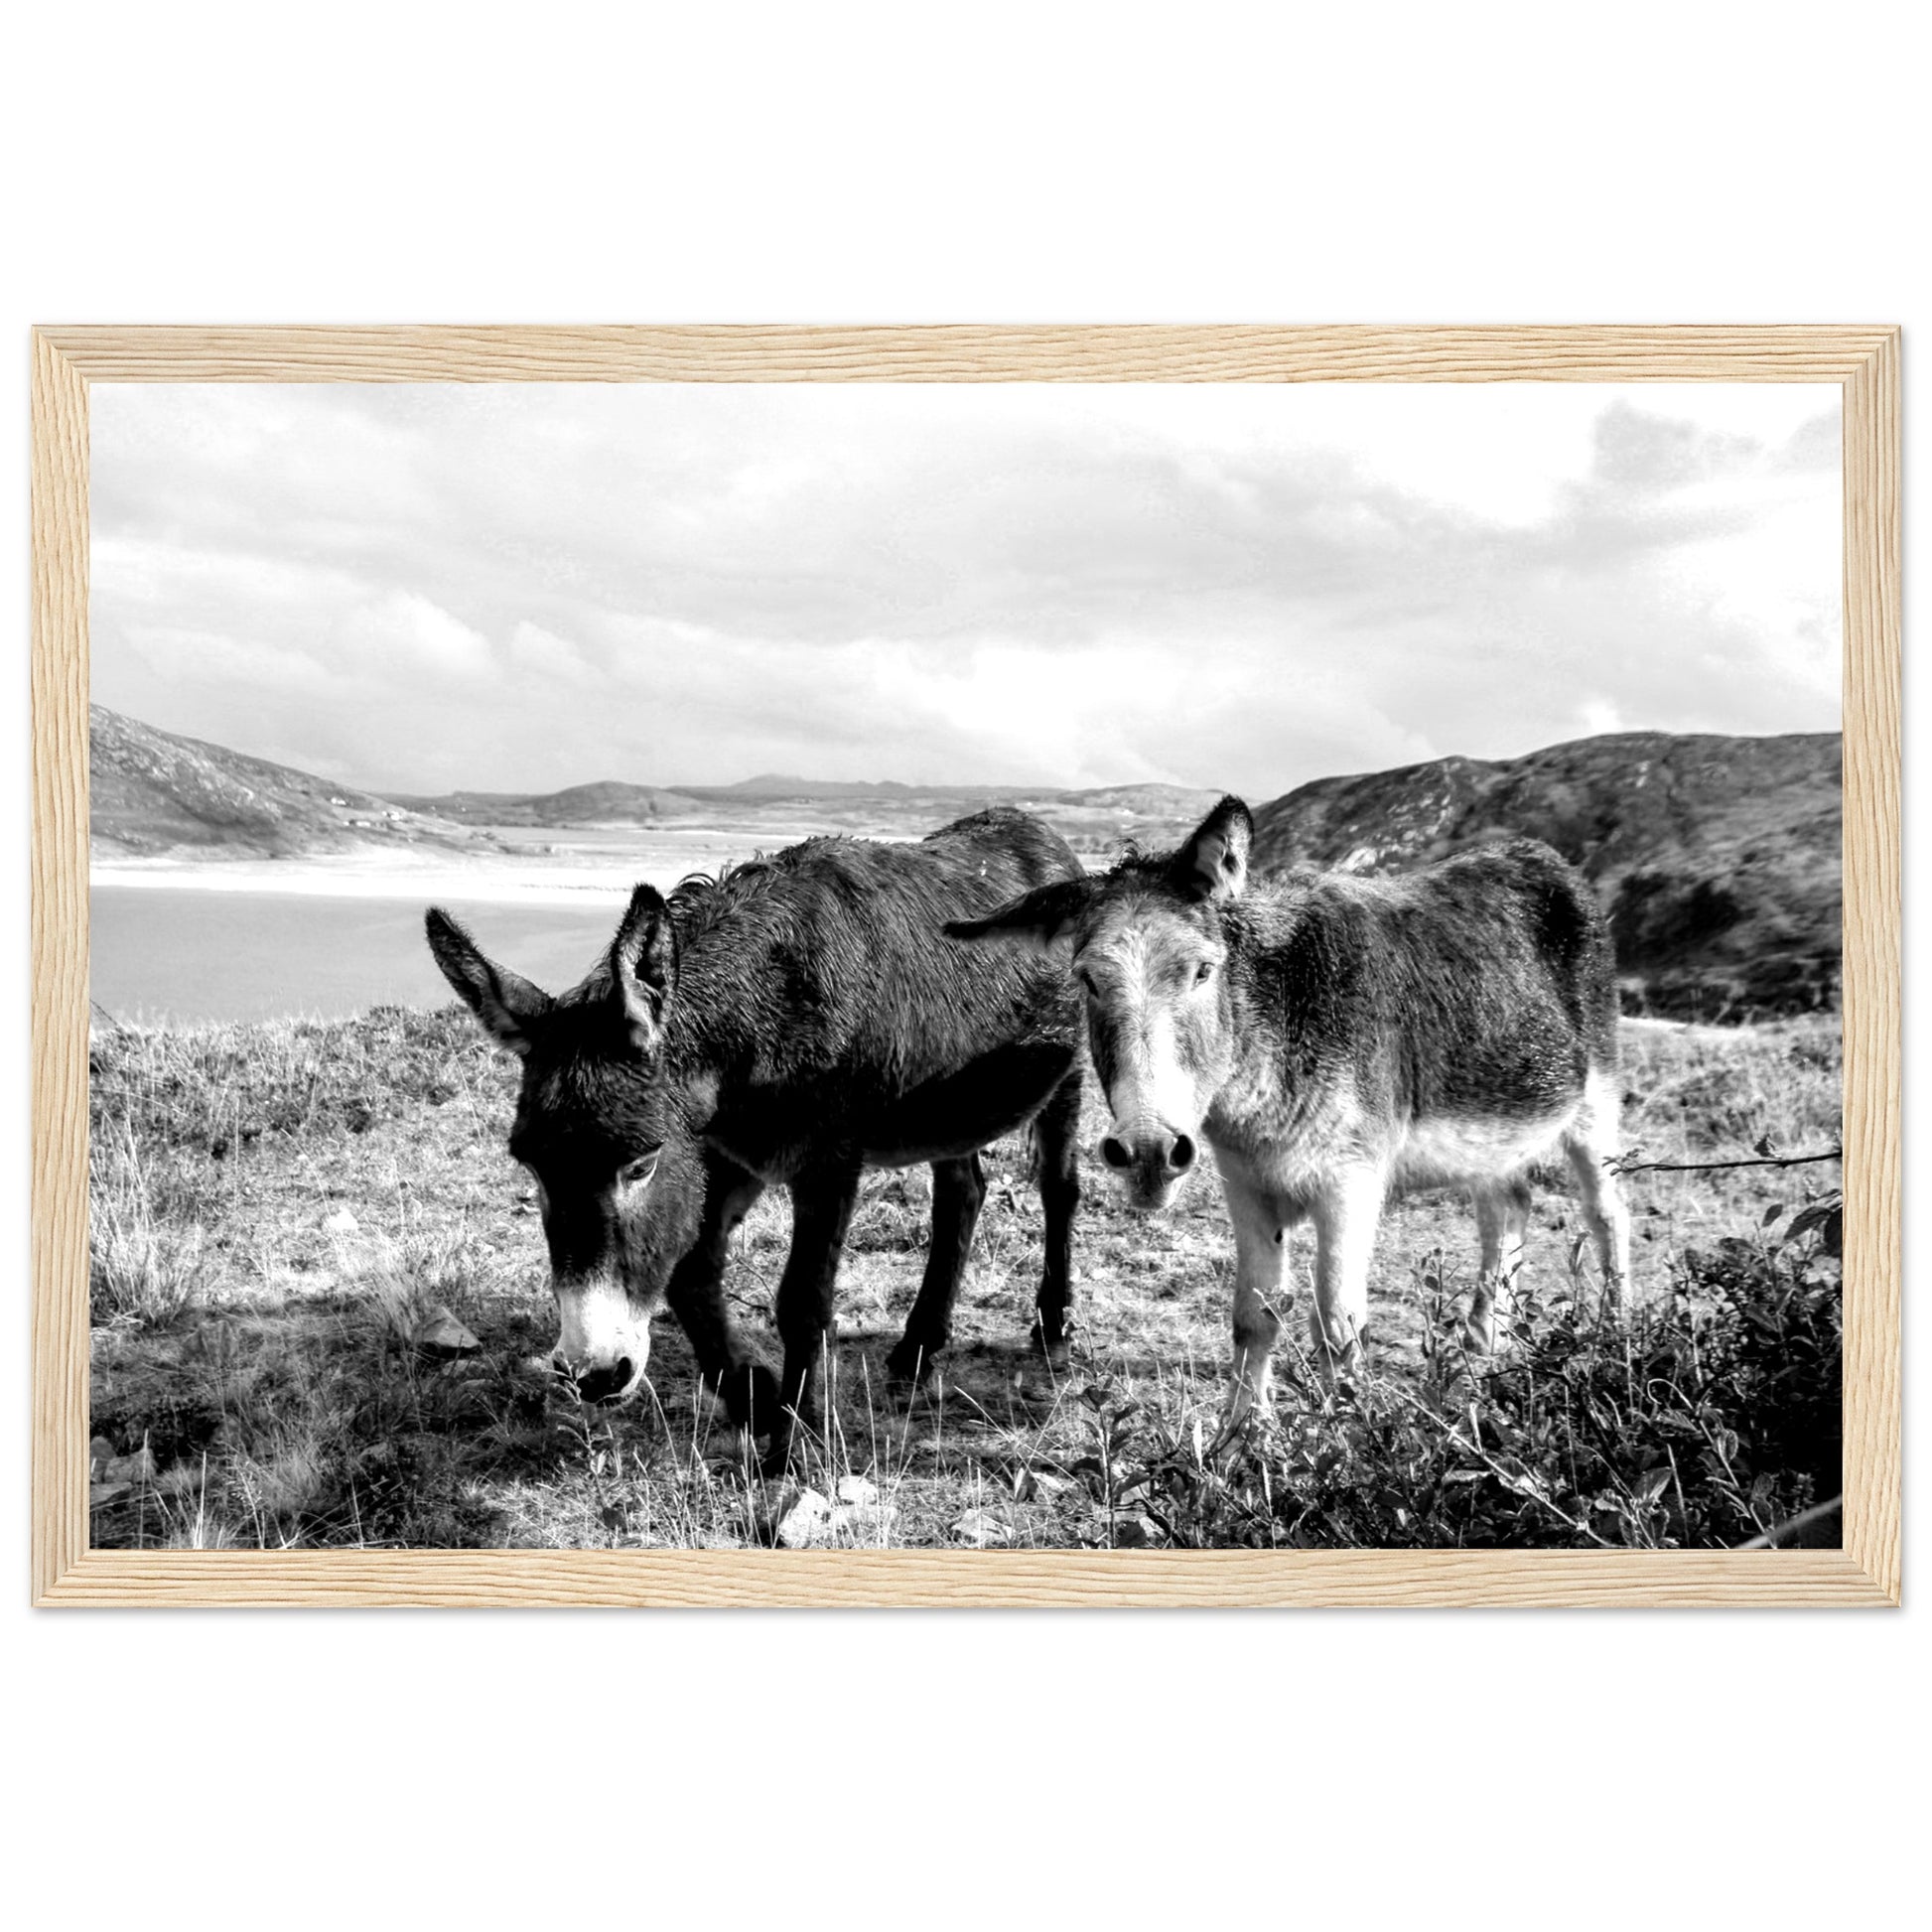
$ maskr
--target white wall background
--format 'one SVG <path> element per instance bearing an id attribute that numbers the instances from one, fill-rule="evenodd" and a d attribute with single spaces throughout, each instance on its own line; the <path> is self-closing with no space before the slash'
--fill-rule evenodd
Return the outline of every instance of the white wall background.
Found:
<path id="1" fill-rule="evenodd" d="M 0 685 L 15 943 L 5 950 L 5 1184 L 13 1257 L 1 1475 L 13 1559 L 4 1594 L 6 1892 L 22 1923 L 483 1925 L 562 1919 L 1209 1925 L 1234 1915 L 1370 1925 L 1860 1925 L 1923 1908 L 1926 1615 L 738 1616 L 36 1614 L 26 1610 L 26 328 L 34 321 L 1130 320 L 1894 321 L 1929 326 L 1921 108 L 1903 5 L 1382 8 L 404 6 L 43 8 L 12 32 L 0 118 L 10 209 L 1 254 L 14 462 L 4 470 L 17 671 Z"/>

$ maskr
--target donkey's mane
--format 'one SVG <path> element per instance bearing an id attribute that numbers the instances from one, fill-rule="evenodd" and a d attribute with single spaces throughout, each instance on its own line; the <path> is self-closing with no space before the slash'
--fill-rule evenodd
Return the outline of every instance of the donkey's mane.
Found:
<path id="1" fill-rule="evenodd" d="M 714 874 L 691 872 L 678 881 L 665 899 L 680 942 L 688 942 L 718 923 L 733 907 L 754 897 L 763 884 L 780 870 L 766 854 L 759 855 Z M 564 997 L 573 1005 L 597 1004 L 608 998 L 613 984 L 608 946 L 599 955 L 581 981 Z"/>
<path id="2" fill-rule="evenodd" d="M 1149 883 L 1166 881 L 1171 875 L 1182 848 L 1176 847 L 1149 851 L 1130 835 L 1122 839 L 1118 856 L 1107 877 L 1118 879 L 1133 879 Z"/>
<path id="3" fill-rule="evenodd" d="M 678 880 L 666 901 L 680 939 L 688 940 L 708 930 L 729 911 L 757 894 L 779 871 L 772 859 L 763 853 L 715 873 L 693 872 Z"/>

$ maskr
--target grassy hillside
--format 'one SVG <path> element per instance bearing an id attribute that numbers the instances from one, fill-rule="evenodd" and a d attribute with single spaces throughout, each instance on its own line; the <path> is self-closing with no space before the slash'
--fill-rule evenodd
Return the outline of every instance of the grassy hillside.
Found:
<path id="1" fill-rule="evenodd" d="M 1307 863 L 1371 870 L 1412 865 L 1487 837 L 1525 833 L 1548 841 L 1595 884 L 1610 914 L 1627 1009 L 1701 1018 L 1792 1013 L 1829 1007 L 1837 997 L 1841 946 L 1842 753 L 1837 734 L 1745 738 L 1630 733 L 1562 744 L 1510 761 L 1457 759 L 1305 785 L 1257 811 L 1256 857 L 1266 867 Z"/>
<path id="2" fill-rule="evenodd" d="M 96 705 L 90 707 L 90 827 L 94 849 L 100 854 L 148 856 L 173 851 L 234 857 L 288 857 L 302 854 L 418 845 L 463 849 L 474 844 L 474 836 L 446 820 L 299 770 L 163 731 Z"/>
<path id="3" fill-rule="evenodd" d="M 103 1545 L 734 1545 L 789 1534 L 832 1543 L 1042 1546 L 1214 1543 L 1644 1546 L 1737 1543 L 1837 1489 L 1838 1275 L 1825 1214 L 1836 1166 L 1630 1175 L 1638 1288 L 1627 1325 L 1599 1327 L 1569 1196 L 1544 1194 L 1533 1225 L 1518 1350 L 1497 1366 L 1467 1360 L 1453 1337 L 1474 1255 L 1470 1213 L 1458 1199 L 1419 1196 L 1389 1215 L 1372 1279 L 1372 1375 L 1345 1399 L 1326 1397 L 1291 1354 L 1278 1423 L 1226 1447 L 1214 1442 L 1228 1353 L 1231 1239 L 1210 1175 L 1155 1220 L 1126 1215 L 1094 1169 L 1075 1246 L 1079 1337 L 1071 1374 L 1053 1380 L 1023 1346 L 1039 1256 L 1039 1216 L 1018 1141 L 990 1152 L 991 1187 L 941 1387 L 908 1405 L 881 1373 L 919 1278 L 929 1190 L 925 1170 L 868 1176 L 841 1276 L 835 1439 L 801 1472 L 825 1509 L 757 1477 L 741 1443 L 702 1398 L 675 1325 L 658 1322 L 647 1399 L 617 1415 L 583 1410 L 544 1369 L 556 1323 L 532 1192 L 503 1152 L 515 1071 L 456 1008 L 431 1016 L 384 1008 L 357 1022 L 97 1033 L 91 1045 L 95 1543 Z M 1763 1141 L 1794 1152 L 1837 1144 L 1840 1055 L 1835 1021 L 1817 1016 L 1750 1030 L 1625 1026 L 1628 1133 L 1648 1161 L 1736 1158 Z M 788 1233 L 782 1194 L 762 1200 L 736 1241 L 727 1293 L 752 1341 L 771 1354 L 771 1301 Z M 1299 1335 L 1308 1294 L 1303 1254 L 1293 1321 Z"/>

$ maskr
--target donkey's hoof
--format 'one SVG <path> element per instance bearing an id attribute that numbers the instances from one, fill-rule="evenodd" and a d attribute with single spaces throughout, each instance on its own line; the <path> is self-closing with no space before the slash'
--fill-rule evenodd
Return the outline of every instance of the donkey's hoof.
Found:
<path id="1" fill-rule="evenodd" d="M 934 1345 L 903 1338 L 889 1353 L 886 1363 L 888 1374 L 896 1382 L 916 1388 L 931 1383 L 936 1376 L 938 1348 Z"/>
<path id="2" fill-rule="evenodd" d="M 782 1412 L 778 1382 L 769 1369 L 759 1363 L 747 1363 L 729 1371 L 721 1380 L 720 1389 L 730 1421 L 735 1428 L 758 1435 L 769 1434 L 775 1427 Z"/>
<path id="3" fill-rule="evenodd" d="M 1030 1333 L 1030 1341 L 1034 1355 L 1057 1376 L 1066 1373 L 1071 1364 L 1071 1348 L 1072 1332 L 1070 1328 L 1062 1329 L 1058 1334 L 1049 1336 L 1040 1324 L 1035 1322 Z"/>
<path id="4" fill-rule="evenodd" d="M 823 1448 L 822 1435 L 811 1422 L 787 1417 L 784 1426 L 773 1431 L 767 1447 L 759 1463 L 760 1475 L 768 1480 L 781 1479 L 791 1473 L 811 1447 Z"/>

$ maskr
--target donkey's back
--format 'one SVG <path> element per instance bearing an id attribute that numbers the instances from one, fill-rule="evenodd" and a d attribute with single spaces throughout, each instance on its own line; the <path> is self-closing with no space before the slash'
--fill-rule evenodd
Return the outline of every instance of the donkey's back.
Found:
<path id="1" fill-rule="evenodd" d="M 1393 879 L 1334 874 L 1300 875 L 1249 902 L 1254 931 L 1250 1055 L 1282 1071 L 1285 1099 L 1345 1086 L 1360 1114 L 1359 1128 L 1423 1178 L 1435 1165 L 1459 1179 L 1452 1150 L 1465 1138 L 1471 1173 L 1494 1169 L 1497 1129 L 1550 1130 L 1583 1100 L 1593 1074 L 1613 1080 L 1616 1058 L 1613 958 L 1603 920 L 1587 884 L 1547 845 L 1521 839 L 1472 851 Z"/>
<path id="2" fill-rule="evenodd" d="M 1041 960 L 975 953 L 944 940 L 944 924 L 1033 888 L 1082 875 L 1079 861 L 1059 836 L 1026 813 L 1002 807 L 953 822 L 913 844 L 815 838 L 742 872 L 673 896 L 687 961 L 738 1074 L 726 1096 L 761 1113 L 768 1129 L 774 1108 L 815 1144 L 848 1132 L 873 1159 L 922 1159 L 914 1148 L 890 1145 L 912 1116 L 923 1117 L 922 1091 L 980 1067 L 979 1087 L 1006 1085 L 984 1065 L 1035 1058 L 1058 1079 L 1077 1052 L 1078 1002 L 1062 968 Z M 947 1123 L 946 1138 L 977 1146 L 980 1122 Z M 733 1122 L 758 1140 L 759 1123 Z"/>

